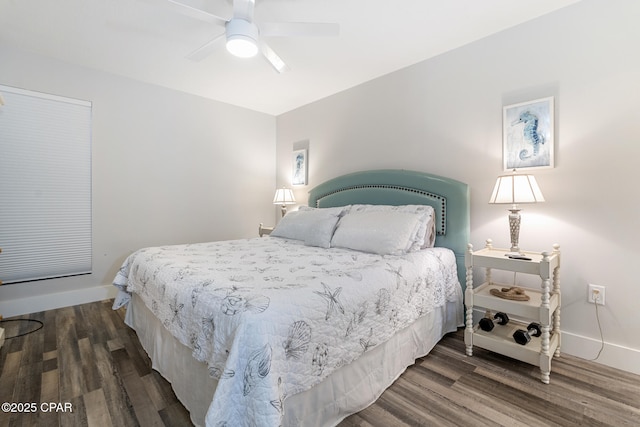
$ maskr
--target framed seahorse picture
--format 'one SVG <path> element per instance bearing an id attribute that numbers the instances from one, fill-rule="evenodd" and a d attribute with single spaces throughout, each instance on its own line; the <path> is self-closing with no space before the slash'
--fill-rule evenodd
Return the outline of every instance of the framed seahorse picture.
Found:
<path id="1" fill-rule="evenodd" d="M 503 170 L 537 168 L 554 168 L 554 96 L 531 101 L 509 105 L 503 107 Z"/>
<path id="2" fill-rule="evenodd" d="M 293 157 L 292 161 L 293 165 L 292 178 L 292 185 L 306 185 L 308 177 L 307 162 L 307 149 L 293 150 Z"/>

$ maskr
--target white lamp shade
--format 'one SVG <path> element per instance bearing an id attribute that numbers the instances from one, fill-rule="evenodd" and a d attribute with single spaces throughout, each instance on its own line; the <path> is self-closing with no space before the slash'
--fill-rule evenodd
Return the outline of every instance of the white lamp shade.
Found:
<path id="1" fill-rule="evenodd" d="M 545 202 L 544 198 L 534 176 L 530 175 L 519 175 L 515 174 L 500 176 L 498 177 L 489 202 L 493 204 L 511 204 L 530 203 Z"/>
<path id="2" fill-rule="evenodd" d="M 292 190 L 287 188 L 280 188 L 282 189 L 277 189 L 273 200 L 273 204 L 287 205 L 288 204 L 294 204 L 296 201 Z"/>

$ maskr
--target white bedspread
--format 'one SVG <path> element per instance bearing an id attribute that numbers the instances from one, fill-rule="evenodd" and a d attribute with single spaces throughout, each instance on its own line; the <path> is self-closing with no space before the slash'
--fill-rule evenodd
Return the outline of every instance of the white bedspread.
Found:
<path id="1" fill-rule="evenodd" d="M 334 248 L 326 249 L 306 246 L 298 241 L 275 238 L 250 239 L 141 249 L 127 258 L 113 282 L 120 289 L 113 308 L 127 304 L 131 292 L 139 294 L 145 304 L 180 342 L 193 350 L 193 357 L 208 364 L 210 375 L 219 380 L 206 420 L 208 426 L 279 426 L 286 397 L 311 388 L 336 369 L 350 362 L 434 308 L 454 299 L 460 294 L 454 254 L 447 249 L 435 248 L 400 256 L 383 256 Z"/>

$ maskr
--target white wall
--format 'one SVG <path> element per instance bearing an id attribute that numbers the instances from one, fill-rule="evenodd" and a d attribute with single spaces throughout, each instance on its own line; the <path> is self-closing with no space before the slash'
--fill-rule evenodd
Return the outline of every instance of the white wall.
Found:
<path id="1" fill-rule="evenodd" d="M 133 251 L 145 246 L 204 241 L 257 236 L 258 222 L 270 222 L 275 212 L 271 200 L 275 186 L 275 118 L 271 116 L 37 56 L 0 46 L 0 84 L 92 101 L 93 105 L 92 134 L 93 275 L 0 286 L 0 313 L 5 317 L 110 297 L 116 292 L 110 284 L 125 257 Z"/>
<path id="2" fill-rule="evenodd" d="M 521 248 L 542 251 L 559 242 L 563 254 L 561 271 L 563 351 L 586 358 L 594 358 L 601 345 L 594 305 L 586 303 L 588 282 L 606 286 L 606 304 L 599 313 L 607 346 L 598 361 L 640 374 L 640 291 L 632 263 L 639 259 L 637 219 L 640 215 L 640 192 L 635 171 L 640 154 L 640 57 L 638 53 L 640 2 L 632 0 L 585 0 L 575 5 L 277 117 L 277 185 L 290 183 L 292 144 L 309 139 L 309 186 L 296 188 L 296 198 L 305 202 L 307 190 L 329 178 L 353 171 L 380 168 L 400 168 L 426 171 L 470 183 L 472 197 L 471 216 L 472 243 L 479 249 L 487 238 L 493 238 L 496 247 L 509 247 L 507 212 L 503 206 L 487 204 L 496 176 L 501 175 L 502 106 L 554 95 L 556 112 L 556 168 L 534 172 L 548 202 L 524 206 L 521 236 Z"/>

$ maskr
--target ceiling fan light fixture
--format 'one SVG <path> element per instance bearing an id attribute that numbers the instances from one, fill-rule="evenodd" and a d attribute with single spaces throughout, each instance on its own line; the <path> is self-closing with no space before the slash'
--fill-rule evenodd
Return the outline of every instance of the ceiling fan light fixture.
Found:
<path id="1" fill-rule="evenodd" d="M 232 19 L 226 23 L 226 47 L 228 51 L 236 57 L 245 58 L 254 57 L 259 51 L 257 42 L 259 34 L 258 29 L 256 25 L 243 19 Z"/>
<path id="2" fill-rule="evenodd" d="M 254 40 L 241 36 L 235 35 L 227 38 L 226 47 L 228 51 L 232 54 L 237 57 L 243 58 L 247 58 L 254 57 L 258 53 L 258 49 L 256 44 Z"/>

